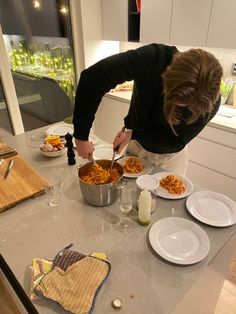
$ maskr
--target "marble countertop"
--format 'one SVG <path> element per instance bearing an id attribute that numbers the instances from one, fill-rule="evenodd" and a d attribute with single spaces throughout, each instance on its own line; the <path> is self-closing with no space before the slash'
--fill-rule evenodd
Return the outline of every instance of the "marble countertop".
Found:
<path id="1" fill-rule="evenodd" d="M 232 133 L 236 133 L 236 116 L 232 117 L 226 117 L 216 114 L 214 118 L 209 122 L 209 126 L 210 126 L 222 129 L 226 131 L 228 131 Z"/>
<path id="2" fill-rule="evenodd" d="M 109 277 L 98 294 L 93 314 L 115 313 L 110 301 L 117 297 L 121 298 L 123 303 L 122 313 L 126 314 L 134 313 L 138 314 L 149 313 L 167 314 L 172 312 L 203 271 L 207 268 L 236 231 L 236 226 L 220 229 L 214 228 L 198 223 L 206 232 L 210 240 L 211 246 L 208 256 L 199 263 L 185 267 L 172 264 L 160 258 L 150 246 L 148 236 L 150 228 L 154 223 L 162 218 L 173 215 L 194 221 L 185 209 L 185 199 L 175 200 L 168 200 L 157 197 L 157 209 L 152 216 L 150 225 L 145 227 L 140 226 L 137 222 L 137 212 L 134 208 L 130 218 L 133 223 L 133 230 L 126 235 L 119 230 L 118 224 L 120 217 L 118 201 L 108 207 L 94 207 L 86 203 L 81 195 L 77 173 L 77 165 L 68 166 L 66 154 L 58 158 L 48 158 L 43 156 L 37 148 L 28 147 L 28 138 L 35 132 L 42 132 L 44 128 L 16 136 L 12 136 L 1 129 L 1 139 L 10 145 L 16 147 L 19 154 L 44 176 L 50 175 L 51 171 L 56 169 L 62 176 L 62 204 L 58 207 L 51 207 L 47 204 L 45 195 L 23 201 L 13 208 L 1 213 L 0 226 L 0 239 L 1 253 L 6 260 L 28 295 L 30 288 L 30 265 L 34 257 L 52 259 L 57 252 L 72 242 L 75 249 L 83 253 L 103 252 L 109 257 L 112 267 Z M 58 305 L 46 300 L 34 302 L 40 314 L 65 313 Z M 128 185 L 132 190 L 135 198 L 136 192 L 135 179 L 128 179 Z M 201 190 L 200 186 L 194 185 L 194 190 Z M 76 156 L 77 164 L 81 161 Z M 160 171 L 157 167 L 155 171 Z"/>

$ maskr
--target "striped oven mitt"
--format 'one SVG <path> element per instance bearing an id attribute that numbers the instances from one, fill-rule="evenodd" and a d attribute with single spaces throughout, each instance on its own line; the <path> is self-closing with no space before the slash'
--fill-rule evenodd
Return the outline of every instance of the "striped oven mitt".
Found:
<path id="1" fill-rule="evenodd" d="M 105 259 L 96 257 L 96 253 L 92 255 L 85 255 L 67 248 L 58 253 L 54 259 L 52 270 L 45 275 L 34 289 L 35 294 L 39 296 L 43 296 L 58 303 L 66 310 L 76 314 L 91 313 L 95 302 L 95 298 L 99 289 L 110 272 L 110 263 L 104 254 Z"/>

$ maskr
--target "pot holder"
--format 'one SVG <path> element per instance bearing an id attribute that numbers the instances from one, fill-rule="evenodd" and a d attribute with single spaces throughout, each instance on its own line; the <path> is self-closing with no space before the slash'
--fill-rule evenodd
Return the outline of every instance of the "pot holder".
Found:
<path id="1" fill-rule="evenodd" d="M 91 313 L 95 302 L 95 298 L 99 289 L 110 272 L 110 263 L 107 259 L 103 259 L 96 257 L 96 253 L 92 255 L 85 255 L 75 251 L 66 248 L 57 254 L 53 261 L 53 268 L 41 279 L 39 284 L 34 288 L 34 292 L 39 296 L 43 296 L 58 303 L 66 310 L 76 314 Z"/>
<path id="2" fill-rule="evenodd" d="M 32 300 L 36 300 L 40 298 L 34 293 L 34 288 L 38 285 L 40 281 L 44 276 L 47 273 L 52 269 L 53 264 L 51 260 L 36 258 L 34 258 L 32 262 L 31 272 L 32 270 L 31 279 L 32 277 L 31 283 L 31 292 L 30 297 Z"/>

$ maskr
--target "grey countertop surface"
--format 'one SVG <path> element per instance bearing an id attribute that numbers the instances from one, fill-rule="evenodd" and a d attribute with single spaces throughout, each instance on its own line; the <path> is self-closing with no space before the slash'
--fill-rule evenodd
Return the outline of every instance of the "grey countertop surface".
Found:
<path id="1" fill-rule="evenodd" d="M 73 242 L 73 249 L 77 250 L 82 253 L 104 252 L 109 258 L 111 262 L 111 273 L 99 292 L 97 296 L 93 313 L 96 314 L 117 312 L 111 306 L 111 301 L 118 296 L 123 302 L 122 313 L 150 314 L 155 313 L 163 314 L 170 313 L 184 296 L 199 276 L 212 261 L 216 255 L 235 232 L 236 226 L 225 228 L 216 228 L 201 224 L 192 218 L 186 209 L 185 203 L 186 199 L 172 200 L 157 198 L 157 210 L 152 215 L 150 226 L 142 227 L 136 222 L 137 212 L 134 208 L 130 218 L 133 222 L 133 227 L 131 232 L 127 234 L 122 233 L 118 226 L 120 214 L 118 202 L 106 207 L 94 207 L 89 205 L 84 201 L 80 191 L 77 173 L 77 165 L 68 166 L 66 154 L 58 158 L 48 158 L 43 156 L 37 148 L 28 147 L 28 138 L 34 131 L 19 135 L 14 137 L 1 130 L 1 139 L 17 148 L 18 153 L 43 175 L 48 176 L 56 169 L 58 174 L 63 178 L 62 189 L 62 202 L 60 206 L 52 208 L 47 204 L 45 195 L 23 201 L 16 206 L 0 214 L 0 251 L 28 295 L 30 290 L 30 265 L 34 257 L 51 259 L 63 248 Z M 198 223 L 206 232 L 210 240 L 210 251 L 207 257 L 197 264 L 186 266 L 172 264 L 159 257 L 150 247 L 148 235 L 151 226 L 159 219 L 173 215 L 177 217 L 182 217 Z M 33 302 L 41 314 L 66 313 L 59 305 L 47 300 L 40 300 Z M 128 184 L 136 195 L 135 179 L 129 179 Z M 200 186 L 194 185 L 194 190 L 202 190 Z"/>

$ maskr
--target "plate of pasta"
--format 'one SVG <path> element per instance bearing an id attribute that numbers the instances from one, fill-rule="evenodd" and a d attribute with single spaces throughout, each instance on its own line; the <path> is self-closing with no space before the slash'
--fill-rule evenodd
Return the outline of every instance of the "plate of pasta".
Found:
<path id="1" fill-rule="evenodd" d="M 118 161 L 121 165 L 123 168 L 124 172 L 123 176 L 127 178 L 136 178 L 140 176 L 140 175 L 149 174 L 153 170 L 153 166 L 151 162 L 147 160 L 138 158 L 139 157 L 131 156 L 127 156 L 118 160 Z"/>
<path id="2" fill-rule="evenodd" d="M 155 193 L 159 196 L 164 198 L 171 199 L 179 199 L 184 198 L 188 196 L 192 193 L 193 189 L 193 185 L 192 183 L 187 177 L 179 175 L 175 173 L 171 172 L 160 172 L 153 175 L 155 179 L 159 181 L 159 187 L 157 188 Z"/>

